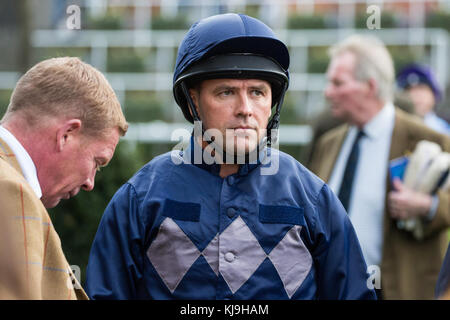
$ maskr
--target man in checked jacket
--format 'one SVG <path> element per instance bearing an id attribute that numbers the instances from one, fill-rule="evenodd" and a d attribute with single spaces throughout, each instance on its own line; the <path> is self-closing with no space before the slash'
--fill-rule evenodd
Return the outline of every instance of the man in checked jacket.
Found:
<path id="1" fill-rule="evenodd" d="M 86 295 L 72 273 L 62 250 L 60 240 L 45 209 L 55 207 L 61 199 L 67 199 L 74 196 L 82 189 L 88 191 L 93 190 L 95 174 L 98 168 L 107 164 L 112 157 L 120 136 L 127 132 L 127 125 L 117 98 L 109 84 L 100 72 L 77 58 L 66 57 L 46 60 L 37 64 L 21 77 L 14 90 L 7 110 L 0 124 L 0 299 L 87 299 Z"/>

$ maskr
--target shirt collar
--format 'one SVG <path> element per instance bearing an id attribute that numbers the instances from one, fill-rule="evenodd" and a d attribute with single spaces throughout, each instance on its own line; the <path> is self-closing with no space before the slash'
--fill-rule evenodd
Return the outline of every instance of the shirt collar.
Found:
<path id="1" fill-rule="evenodd" d="M 0 138 L 5 141 L 11 149 L 15 156 L 22 170 L 23 175 L 26 180 L 33 190 L 38 198 L 41 198 L 42 192 L 38 179 L 37 175 L 37 171 L 33 161 L 28 153 L 25 149 L 12 133 L 2 126 L 0 124 Z"/>
<path id="2" fill-rule="evenodd" d="M 394 119 L 395 115 L 395 110 L 394 106 L 391 102 L 387 102 L 374 118 L 371 119 L 363 128 L 365 135 L 369 138 L 374 139 L 386 133 L 387 133 L 386 126 L 389 123 Z"/>
<path id="3" fill-rule="evenodd" d="M 436 120 L 438 117 L 435 112 L 431 111 L 428 112 L 428 113 L 424 115 L 424 121 L 429 120 Z"/>

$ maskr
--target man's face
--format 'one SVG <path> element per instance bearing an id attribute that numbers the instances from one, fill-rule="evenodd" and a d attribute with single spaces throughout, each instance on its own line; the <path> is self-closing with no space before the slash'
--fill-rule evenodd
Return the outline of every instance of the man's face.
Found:
<path id="1" fill-rule="evenodd" d="M 224 149 L 228 154 L 243 155 L 253 151 L 266 133 L 266 129 L 271 112 L 272 95 L 270 83 L 264 80 L 250 79 L 214 79 L 203 81 L 197 89 L 191 89 L 191 95 L 195 104 L 205 130 L 212 129 L 217 129 L 222 134 L 224 145 Z"/>
<path id="2" fill-rule="evenodd" d="M 435 98 L 433 92 L 427 85 L 423 84 L 419 84 L 409 88 L 407 91 L 413 103 L 416 115 L 423 117 L 429 112 L 433 110 L 435 103 Z"/>
<path id="3" fill-rule="evenodd" d="M 330 103 L 331 111 L 334 117 L 353 123 L 361 113 L 364 113 L 364 104 L 368 90 L 367 83 L 355 79 L 354 74 L 356 59 L 353 53 L 349 52 L 345 52 L 334 57 L 331 61 L 327 71 L 327 77 L 328 83 L 325 92 L 325 96 Z"/>
<path id="4" fill-rule="evenodd" d="M 96 173 L 100 167 L 104 166 L 111 160 L 119 139 L 119 133 L 117 129 L 110 129 L 104 137 L 94 138 L 77 135 L 70 137 L 71 141 L 65 145 L 64 149 L 54 158 L 53 167 L 46 171 L 46 173 L 43 177 L 38 174 L 43 196 L 41 200 L 46 208 L 51 208 L 56 206 L 61 199 L 68 199 L 74 196 L 82 189 L 86 191 L 91 191 L 94 186 L 94 181 Z"/>

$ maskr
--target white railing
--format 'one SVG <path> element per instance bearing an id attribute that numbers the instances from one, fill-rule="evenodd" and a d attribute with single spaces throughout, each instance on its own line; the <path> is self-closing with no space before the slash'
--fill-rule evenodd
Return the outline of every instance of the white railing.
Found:
<path id="1" fill-rule="evenodd" d="M 172 88 L 172 76 L 177 48 L 187 30 L 169 31 L 158 31 L 149 29 L 153 8 L 158 7 L 162 15 L 175 16 L 182 10 L 187 8 L 197 16 L 189 19 L 198 19 L 211 14 L 218 9 L 237 12 L 249 5 L 258 5 L 261 17 L 273 27 L 276 33 L 289 47 L 291 54 L 291 76 L 289 94 L 300 97 L 296 112 L 307 118 L 320 111 L 324 104 L 322 92 L 326 83 L 324 74 L 307 74 L 310 47 L 328 47 L 348 35 L 356 32 L 375 35 L 388 45 L 396 45 L 429 47 L 428 63 L 435 72 L 438 80 L 443 86 L 448 86 L 450 67 L 448 60 L 450 55 L 449 34 L 443 29 L 423 29 L 425 13 L 424 7 L 428 3 L 438 3 L 443 8 L 450 9 L 450 1 L 446 0 L 288 0 L 229 0 L 225 1 L 209 0 L 194 1 L 190 0 L 93 0 L 83 2 L 91 16 L 103 15 L 109 7 L 134 7 L 135 19 L 140 21 L 137 25 L 148 29 L 118 30 L 69 30 L 65 29 L 47 30 L 34 30 L 31 35 L 31 44 L 33 48 L 87 48 L 89 62 L 104 72 L 125 108 L 126 91 L 139 91 L 170 92 Z M 341 23 L 345 20 L 353 21 L 356 13 L 355 6 L 361 4 L 382 6 L 400 2 L 409 3 L 409 18 L 415 28 L 370 30 L 352 28 L 352 23 Z M 337 20 L 341 28 L 335 29 L 305 30 L 284 30 L 287 14 L 287 6 L 294 4 L 304 12 L 314 13 L 315 4 L 333 4 L 337 6 Z M 109 48 L 145 48 L 155 50 L 155 54 L 151 56 L 153 68 L 150 72 L 140 73 L 112 73 L 107 71 Z M 162 139 L 145 131 L 154 131 L 156 125 L 160 126 L 158 132 L 169 132 L 173 125 L 156 122 L 146 125 L 130 126 L 129 139 L 134 139 L 151 142 L 171 141 L 166 133 Z M 293 144 L 306 144 L 310 136 L 305 131 L 301 134 L 292 130 L 305 130 L 303 126 L 293 127 L 282 126 L 280 143 Z M 12 89 L 21 74 L 13 72 L 0 72 L 0 90 Z M 164 104 L 175 112 L 177 107 L 172 98 Z M 283 131 L 292 133 L 292 138 L 283 138 Z M 342 24 L 351 28 L 342 28 Z"/>
<path id="2" fill-rule="evenodd" d="M 124 139 L 130 141 L 137 141 L 145 143 L 170 143 L 177 144 L 183 141 L 188 141 L 194 126 L 186 122 L 184 123 L 168 123 L 160 121 L 154 121 L 147 123 L 131 123 L 127 133 Z M 281 125 L 279 131 L 279 139 L 280 145 L 305 145 L 309 143 L 312 137 L 312 131 L 309 125 Z"/>
<path id="3" fill-rule="evenodd" d="M 160 60 L 159 71 L 164 71 L 169 73 L 173 71 L 176 49 L 184 36 L 186 31 L 121 30 L 116 31 L 106 30 L 37 30 L 32 33 L 32 46 L 36 48 L 63 47 L 91 48 L 91 63 L 104 71 L 107 64 L 107 48 L 119 47 L 138 48 L 156 48 L 156 58 L 159 50 L 164 50 L 160 57 L 166 59 Z M 384 29 L 376 30 L 356 29 L 352 29 L 294 30 L 275 30 L 280 38 L 287 44 L 291 51 L 297 53 L 301 50 L 301 58 L 303 62 L 300 72 L 305 72 L 309 47 L 330 46 L 340 39 L 356 32 L 377 36 L 387 45 L 426 46 L 430 46 L 431 50 L 430 57 L 430 65 L 435 71 L 439 82 L 445 86 L 448 84 L 447 74 L 449 70 L 448 58 L 450 54 L 448 31 L 440 29 L 409 28 L 403 29 Z M 291 60 L 295 60 L 298 56 L 291 54 Z M 299 71 L 291 70 L 295 73 Z"/>

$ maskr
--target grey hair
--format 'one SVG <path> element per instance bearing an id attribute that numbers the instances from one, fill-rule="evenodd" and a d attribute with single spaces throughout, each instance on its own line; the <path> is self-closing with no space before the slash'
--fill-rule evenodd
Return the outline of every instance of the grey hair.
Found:
<path id="1" fill-rule="evenodd" d="M 372 78 L 377 84 L 377 97 L 384 102 L 392 101 L 393 97 L 395 76 L 394 65 L 392 58 L 382 41 L 377 38 L 372 36 L 353 35 L 332 46 L 329 50 L 329 55 L 332 58 L 345 52 L 350 52 L 354 54 L 356 58 L 356 63 L 354 73 L 355 78 L 360 81 L 367 81 Z"/>

